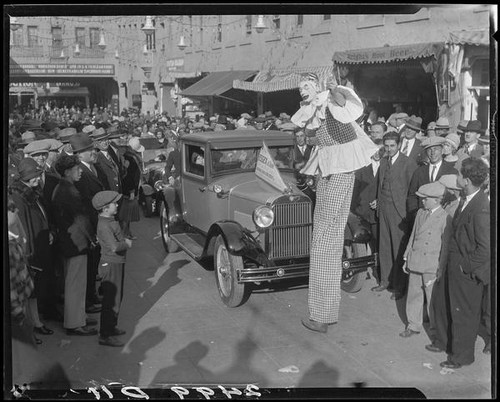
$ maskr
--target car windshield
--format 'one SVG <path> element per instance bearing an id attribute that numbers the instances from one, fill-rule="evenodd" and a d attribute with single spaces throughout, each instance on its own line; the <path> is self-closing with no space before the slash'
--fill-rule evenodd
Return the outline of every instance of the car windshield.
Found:
<path id="1" fill-rule="evenodd" d="M 237 170 L 239 171 L 244 170 L 254 171 L 255 169 L 258 157 L 261 147 L 253 147 L 249 148 L 225 149 L 211 149 L 211 160 L 212 170 L 214 174 L 231 172 Z M 293 168 L 292 146 L 271 146 L 268 147 L 276 165 L 280 170 Z"/>

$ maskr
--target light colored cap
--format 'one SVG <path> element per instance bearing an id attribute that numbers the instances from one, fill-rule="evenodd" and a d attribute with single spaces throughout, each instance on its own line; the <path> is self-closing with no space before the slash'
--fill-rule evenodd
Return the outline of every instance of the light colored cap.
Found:
<path id="1" fill-rule="evenodd" d="M 33 155 L 43 153 L 48 153 L 50 148 L 50 145 L 43 140 L 36 140 L 29 143 L 25 146 L 23 150 L 24 154 L 29 155 Z"/>
<path id="2" fill-rule="evenodd" d="M 447 188 L 453 190 L 460 190 L 462 189 L 458 186 L 457 181 L 458 175 L 454 174 L 449 174 L 441 176 L 438 180 L 438 182 L 442 184 Z"/>
<path id="3" fill-rule="evenodd" d="M 438 181 L 436 181 L 431 183 L 425 184 L 419 187 L 418 192 L 417 190 L 416 195 L 422 198 L 438 198 L 443 196 L 446 188 L 443 184 Z"/>

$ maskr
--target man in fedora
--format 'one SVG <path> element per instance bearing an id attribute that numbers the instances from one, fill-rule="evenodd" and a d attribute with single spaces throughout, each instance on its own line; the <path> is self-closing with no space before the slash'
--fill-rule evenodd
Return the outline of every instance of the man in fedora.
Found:
<path id="1" fill-rule="evenodd" d="M 445 117 L 439 117 L 437 121 L 436 120 L 435 132 L 437 136 L 438 136 L 447 137 L 445 136 L 449 133 L 450 127 L 449 120 Z"/>
<path id="2" fill-rule="evenodd" d="M 93 247 L 90 247 L 88 253 L 87 268 L 86 313 L 95 313 L 100 312 L 100 307 L 97 306 L 99 299 L 96 292 L 96 278 L 100 256 L 100 248 L 95 238 L 96 234 L 98 218 L 98 214 L 92 205 L 92 197 L 99 192 L 104 190 L 104 186 L 99 178 L 95 165 L 97 158 L 97 153 L 94 142 L 87 133 L 75 133 L 70 139 L 70 143 L 74 154 L 79 157 L 82 174 L 80 180 L 74 183 L 80 193 L 84 205 L 91 223 L 92 235 L 94 241 Z"/>
<path id="3" fill-rule="evenodd" d="M 95 130 L 90 136 L 95 142 L 96 147 L 99 151 L 97 154 L 97 158 L 95 165 L 99 177 L 104 186 L 105 190 L 114 191 L 121 193 L 121 178 L 118 165 L 114 162 L 108 150 L 110 145 L 109 135 L 102 127 Z"/>
<path id="4" fill-rule="evenodd" d="M 469 121 L 464 131 L 464 145 L 458 150 L 457 154 L 459 157 L 465 154 L 472 158 L 480 158 L 484 153 L 483 146 L 479 142 L 479 137 L 485 132 L 481 127 L 481 122 L 477 120 Z"/>
<path id="5" fill-rule="evenodd" d="M 421 204 L 421 198 L 417 197 L 417 192 L 420 187 L 426 184 L 437 181 L 443 175 L 454 174 L 458 174 L 458 172 L 454 167 L 454 163 L 443 161 L 443 145 L 446 141 L 446 139 L 438 136 L 427 138 L 421 143 L 429 162 L 428 165 L 423 165 L 418 167 L 413 174 L 410 183 L 408 192 L 407 205 L 408 216 L 412 223 Z"/>
<path id="6" fill-rule="evenodd" d="M 423 150 L 421 144 L 420 140 L 417 139 L 416 136 L 422 130 L 421 126 L 422 122 L 422 118 L 413 115 L 407 119 L 403 127 L 400 132 L 401 136 L 401 145 L 400 152 L 419 165 L 424 164 L 424 159 L 422 153 Z"/>

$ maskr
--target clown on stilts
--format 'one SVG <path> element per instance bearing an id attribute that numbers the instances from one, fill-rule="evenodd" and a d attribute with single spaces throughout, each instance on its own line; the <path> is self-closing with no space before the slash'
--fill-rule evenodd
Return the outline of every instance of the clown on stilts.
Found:
<path id="1" fill-rule="evenodd" d="M 341 295 L 342 257 L 344 242 L 344 232 L 349 212 L 356 170 L 371 163 L 370 158 L 378 149 L 356 121 L 363 113 L 363 103 L 351 88 L 338 85 L 332 76 L 326 82 L 326 90 L 320 92 L 320 83 L 316 74 L 308 73 L 303 76 L 299 88 L 302 99 L 301 107 L 291 118 L 292 122 L 305 130 L 307 135 L 316 137 L 317 144 L 308 162 L 301 171 L 302 174 L 318 176 L 310 257 L 309 292 L 308 297 L 309 317 L 303 318 L 302 323 L 308 329 L 319 332 L 327 332 L 328 325 L 336 323 L 338 319 Z"/>

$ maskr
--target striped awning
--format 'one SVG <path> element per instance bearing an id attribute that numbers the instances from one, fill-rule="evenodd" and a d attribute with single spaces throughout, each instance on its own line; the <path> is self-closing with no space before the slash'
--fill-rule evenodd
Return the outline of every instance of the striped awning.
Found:
<path id="1" fill-rule="evenodd" d="M 453 44 L 457 44 L 478 45 L 476 46 L 483 45 L 489 46 L 490 42 L 490 35 L 488 29 L 482 30 L 466 30 L 451 32 L 450 37 L 449 43 Z"/>
<path id="2" fill-rule="evenodd" d="M 273 69 L 259 72 L 252 82 L 237 80 L 233 81 L 233 87 L 237 89 L 253 91 L 266 93 L 286 90 L 290 90 L 298 88 L 303 73 L 315 72 L 318 75 L 320 82 L 325 81 L 327 77 L 333 74 L 333 66 L 323 66 L 321 67 L 307 67 L 297 68 Z"/>
<path id="3" fill-rule="evenodd" d="M 233 84 L 234 80 L 244 80 L 249 78 L 256 74 L 256 71 L 224 71 L 222 72 L 214 72 L 203 78 L 181 92 L 180 95 L 187 97 L 195 97 L 218 96 L 233 88 Z"/>
<path id="4" fill-rule="evenodd" d="M 392 62 L 433 57 L 437 59 L 444 48 L 444 43 L 439 42 L 437 43 L 422 43 L 407 45 L 391 46 L 335 52 L 333 56 L 333 62 L 339 64 L 366 64 Z"/>

